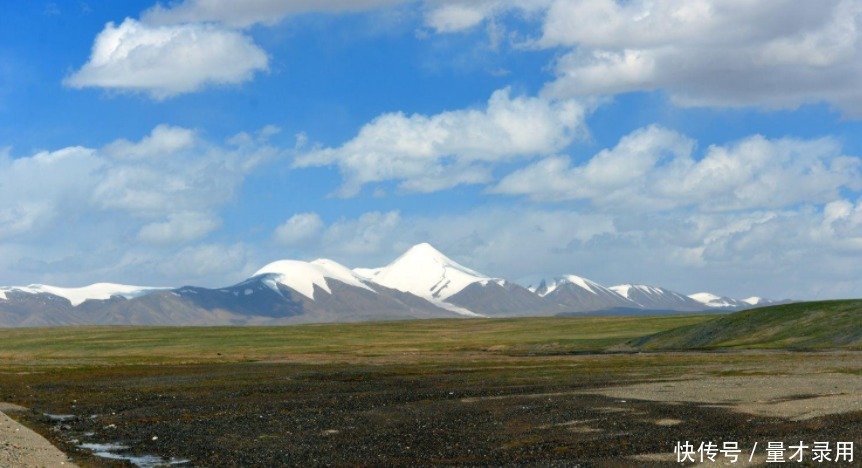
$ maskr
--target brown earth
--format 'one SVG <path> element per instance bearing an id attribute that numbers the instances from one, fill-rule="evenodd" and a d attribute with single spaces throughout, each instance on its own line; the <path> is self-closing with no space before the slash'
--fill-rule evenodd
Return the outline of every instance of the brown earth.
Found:
<path id="1" fill-rule="evenodd" d="M 757 443 L 754 462 L 764 463 L 766 442 L 800 443 L 851 441 L 858 448 L 862 442 L 862 412 L 853 404 L 862 371 L 860 353 L 763 353 L 666 353 L 619 355 L 525 356 L 474 355 L 466 358 L 393 362 L 391 356 L 383 362 L 320 363 L 292 362 L 285 358 L 276 363 L 223 363 L 180 365 L 90 367 L 5 373 L 0 381 L 0 398 L 32 409 L 16 415 L 72 456 L 80 466 L 127 466 L 95 456 L 80 443 L 118 443 L 129 447 L 120 453 L 187 460 L 194 466 L 267 466 L 290 465 L 378 466 L 382 465 L 677 466 L 674 449 L 679 442 L 738 442 L 745 461 Z M 54 421 L 44 413 L 75 415 L 67 421 Z"/>

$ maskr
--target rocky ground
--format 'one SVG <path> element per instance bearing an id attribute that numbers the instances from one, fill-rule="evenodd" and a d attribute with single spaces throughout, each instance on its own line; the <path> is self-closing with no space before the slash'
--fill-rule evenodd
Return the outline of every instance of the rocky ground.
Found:
<path id="1" fill-rule="evenodd" d="M 755 462 L 765 462 L 767 442 L 783 442 L 786 447 L 804 441 L 855 442 L 857 463 L 862 442 L 862 411 L 840 403 L 832 410 L 802 418 L 771 412 L 746 411 L 744 407 L 796 401 L 801 403 L 821 395 L 847 395 L 859 386 L 861 363 L 856 353 L 779 354 L 690 354 L 492 357 L 454 363 L 436 362 L 296 363 L 292 362 L 103 367 L 4 374 L 0 380 L 0 398 L 31 408 L 18 416 L 40 431 L 83 466 L 128 466 L 128 461 L 99 458 L 81 444 L 121 444 L 125 449 L 102 449 L 113 455 L 154 457 L 143 460 L 186 462 L 185 466 L 227 466 L 330 465 L 337 466 L 428 465 L 654 466 L 677 465 L 673 451 L 678 442 L 737 442 L 746 462 L 756 442 Z M 853 463 L 828 463 L 817 466 L 849 466 Z M 711 397 L 701 386 L 716 388 Z M 805 384 L 794 391 L 792 383 Z"/>

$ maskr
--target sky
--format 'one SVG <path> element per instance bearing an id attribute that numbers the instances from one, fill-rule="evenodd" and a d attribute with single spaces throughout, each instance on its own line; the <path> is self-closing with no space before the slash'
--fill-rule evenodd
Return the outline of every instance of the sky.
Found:
<path id="1" fill-rule="evenodd" d="M 607 285 L 630 283 L 658 285 L 680 292 L 801 299 L 862 297 L 862 4 L 862 0 L 315 0 L 31 1 L 0 4 L 0 284 L 78 286 L 104 281 L 129 284 L 225 286 L 240 281 L 274 260 L 329 258 L 354 268 L 384 266 L 416 242 L 429 242 L 454 259 L 485 274 L 531 284 L 541 278 L 573 273 Z"/>

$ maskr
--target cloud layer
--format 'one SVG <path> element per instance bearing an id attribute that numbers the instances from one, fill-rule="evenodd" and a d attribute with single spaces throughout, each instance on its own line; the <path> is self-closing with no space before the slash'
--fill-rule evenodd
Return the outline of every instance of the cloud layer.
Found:
<path id="1" fill-rule="evenodd" d="M 769 140 L 760 136 L 753 136 L 726 146 L 709 146 L 701 159 L 695 159 L 695 142 L 679 133 L 655 126 L 638 130 L 625 137 L 613 148 L 602 151 L 583 164 L 573 165 L 570 159 L 562 156 L 550 157 L 509 174 L 490 191 L 499 194 L 525 195 L 537 201 L 588 200 L 598 207 L 647 211 L 657 211 L 689 207 L 695 207 L 703 211 L 720 211 L 786 207 L 802 203 L 822 204 L 839 198 L 842 189 L 862 190 L 862 161 L 857 157 L 843 155 L 838 142 L 827 138 L 809 141 L 793 139 Z"/>
<path id="2" fill-rule="evenodd" d="M 566 148 L 583 130 L 584 108 L 573 101 L 549 101 L 537 98 L 511 96 L 508 88 L 494 92 L 484 109 L 474 109 L 450 111 L 430 116 L 416 114 L 390 113 L 380 115 L 361 129 L 356 137 L 338 147 L 318 149 L 297 157 L 295 167 L 338 165 L 345 179 L 339 194 L 346 196 L 356 195 L 364 184 L 397 180 L 400 189 L 411 192 L 431 192 L 450 188 L 463 184 L 476 184 L 491 181 L 490 164 L 547 154 Z"/>
<path id="3" fill-rule="evenodd" d="M 523 54 L 536 49 L 560 49 L 565 52 L 551 65 L 556 77 L 545 85 L 544 96 L 556 99 L 661 90 L 680 106 L 792 108 L 805 104 L 826 102 L 852 118 L 862 117 L 862 91 L 856 84 L 862 71 L 862 0 L 825 0 L 817 3 L 780 0 L 761 2 L 745 0 L 638 0 L 623 2 L 615 0 L 426 0 L 413 7 L 428 30 L 441 34 L 462 32 L 515 11 L 526 18 L 517 37 L 534 37 L 516 42 Z M 158 99 L 200 90 L 207 86 L 244 83 L 268 68 L 269 58 L 242 30 L 258 24 L 273 26 L 288 16 L 306 13 L 337 13 L 369 11 L 411 2 L 404 0 L 326 0 L 322 1 L 262 0 L 235 2 L 227 0 L 188 0 L 165 7 L 159 4 L 142 13 L 140 22 L 129 18 L 118 26 L 110 22 L 96 39 L 90 61 L 64 81 L 69 86 L 145 92 Z"/>
<path id="4" fill-rule="evenodd" d="M 610 0 L 595 2 L 556 2 L 549 11 L 538 46 L 548 47 L 561 46 L 574 48 L 556 63 L 557 79 L 544 90 L 550 96 L 565 97 L 662 89 L 677 103 L 686 106 L 757 106 L 769 108 L 794 108 L 802 104 L 826 101 L 849 116 L 862 117 L 862 92 L 855 83 L 862 72 L 862 2 L 851 0 L 831 0 L 815 3 L 801 3 L 790 0 L 763 2 L 737 2 L 668 0 L 656 2 L 636 1 L 623 4 Z"/>
<path id="5" fill-rule="evenodd" d="M 173 261 L 171 257 L 185 251 L 188 258 L 196 258 L 215 249 L 199 251 L 193 243 L 203 241 L 223 224 L 217 212 L 234 200 L 248 173 L 280 152 L 266 143 L 267 130 L 254 138 L 240 138 L 233 144 L 218 145 L 203 139 L 193 130 L 160 124 L 139 141 L 117 140 L 100 148 L 70 147 L 14 159 L 7 153 L 0 156 L 0 251 L 8 250 L 0 261 L 0 277 L 11 271 L 38 271 L 65 285 L 73 278 L 105 274 L 100 279 L 153 278 Z"/>
<path id="6" fill-rule="evenodd" d="M 858 0 L 828 0 L 814 3 L 789 0 L 752 1 L 692 0 L 540 0 L 532 2 L 513 0 L 477 1 L 456 0 L 429 4 L 424 22 L 438 33 L 455 33 L 467 30 L 512 11 L 532 13 L 538 26 L 534 39 L 516 43 L 523 49 L 561 49 L 565 53 L 552 64 L 556 77 L 545 86 L 544 95 L 555 98 L 610 95 L 636 91 L 663 91 L 680 106 L 791 108 L 804 104 L 825 102 L 852 118 L 862 117 L 862 92 L 856 84 L 862 71 L 862 3 Z"/>

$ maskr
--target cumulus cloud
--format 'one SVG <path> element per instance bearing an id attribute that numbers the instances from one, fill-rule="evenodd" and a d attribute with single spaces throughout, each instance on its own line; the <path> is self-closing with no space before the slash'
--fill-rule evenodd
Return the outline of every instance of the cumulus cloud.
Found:
<path id="1" fill-rule="evenodd" d="M 256 72 L 268 70 L 268 55 L 248 37 L 239 32 L 225 29 L 213 24 L 191 23 L 162 26 L 154 26 L 128 18 L 119 25 L 108 23 L 96 39 L 88 62 L 64 80 L 64 84 L 73 88 L 96 87 L 119 91 L 143 92 L 159 100 L 199 90 L 209 85 L 234 85 L 250 80 Z"/>
<path id="2" fill-rule="evenodd" d="M 324 224 L 321 218 L 315 213 L 300 213 L 293 216 L 277 227 L 273 234 L 274 240 L 282 245 L 295 246 L 308 242 L 316 237 L 322 229 Z"/>
<path id="3" fill-rule="evenodd" d="M 339 147 L 318 149 L 299 156 L 295 162 L 296 167 L 338 165 L 345 179 L 339 194 L 353 197 L 365 184 L 387 181 L 399 181 L 401 190 L 415 192 L 430 192 L 465 184 L 486 182 L 490 179 L 489 164 L 551 153 L 567 146 L 583 131 L 584 108 L 572 100 L 552 101 L 529 97 L 512 97 L 508 88 L 494 92 L 485 108 L 451 111 L 429 116 L 416 114 L 390 113 L 379 116 L 362 128 L 356 137 Z"/>
<path id="4" fill-rule="evenodd" d="M 537 201 L 588 200 L 601 207 L 655 211 L 694 206 L 706 211 L 743 210 L 786 207 L 801 203 L 822 204 L 838 198 L 842 189 L 862 190 L 862 161 L 857 157 L 843 155 L 839 143 L 832 139 L 802 140 L 788 138 L 771 140 L 755 135 L 726 146 L 709 146 L 700 160 L 695 159 L 695 142 L 681 134 L 656 126 L 638 130 L 625 137 L 614 148 L 601 151 L 584 164 L 574 165 L 570 159 L 562 156 L 550 157 L 518 170 L 502 179 L 490 192 L 502 194 L 525 195 Z"/>
<path id="5" fill-rule="evenodd" d="M 566 97 L 664 89 L 676 103 L 685 106 L 759 106 L 769 108 L 794 108 L 802 104 L 827 102 L 850 116 L 862 117 L 862 92 L 855 84 L 862 73 L 862 2 L 855 0 L 829 0 L 814 4 L 783 0 L 763 2 L 699 0 L 695 1 L 677 0 L 618 2 L 613 0 L 587 1 L 557 1 L 548 9 L 541 37 L 535 42 L 538 47 L 572 47 L 555 65 L 557 78 L 544 89 L 547 96 Z"/>
<path id="6" fill-rule="evenodd" d="M 207 141 L 190 129 L 161 125 L 139 140 L 119 139 L 100 148 L 71 147 L 14 158 L 6 151 L 0 152 L 0 251 L 7 253 L 0 258 L 0 278 L 20 278 L 25 273 L 26 281 L 58 281 L 62 285 L 79 285 L 82 277 L 94 281 L 142 281 L 163 284 L 164 264 L 172 261 L 178 249 L 191 249 L 221 227 L 222 221 L 217 213 L 233 200 L 250 171 L 280 153 L 265 140 L 273 129 L 267 129 L 223 145 Z"/>
<path id="7" fill-rule="evenodd" d="M 569 50 L 553 63 L 557 77 L 543 89 L 546 96 L 560 98 L 618 94 L 627 92 L 663 90 L 677 105 L 688 106 L 795 108 L 803 104 L 826 102 L 852 118 L 862 117 L 862 92 L 856 84 L 862 72 L 862 5 L 859 0 L 829 0 L 813 3 L 802 3 L 791 0 L 775 0 L 766 2 L 705 0 L 555 0 L 528 2 L 515 0 L 430 2 L 425 23 L 439 33 L 457 32 L 473 28 L 489 19 L 511 10 L 540 12 L 538 37 L 523 44 L 525 48 Z"/>
<path id="8" fill-rule="evenodd" d="M 678 105 L 691 106 L 794 108 L 802 104 L 826 102 L 852 117 L 862 116 L 862 91 L 855 85 L 862 71 L 862 3 L 858 0 L 831 0 L 801 4 L 793 0 L 777 0 L 765 2 L 704 0 L 639 0 L 622 2 L 613 0 L 428 0 L 422 2 L 423 24 L 440 35 L 470 30 L 496 17 L 514 11 L 527 14 L 528 23 L 540 26 L 535 38 L 522 44 L 525 48 L 568 50 L 553 65 L 557 78 L 545 86 L 544 95 L 555 98 L 606 95 L 635 91 L 664 90 Z M 129 18 L 120 25 L 109 24 L 97 38 L 90 61 L 65 81 L 70 86 L 142 91 L 160 99 L 200 89 L 209 84 L 237 84 L 251 79 L 254 73 L 268 69 L 268 56 L 240 30 L 257 24 L 272 25 L 289 16 L 313 12 L 334 13 L 368 11 L 410 2 L 406 0 L 257 0 L 249 2 L 222 0 L 188 0 L 164 6 L 160 3 L 143 13 L 140 22 Z M 187 56 L 198 57 L 190 62 L 181 58 Z"/>

